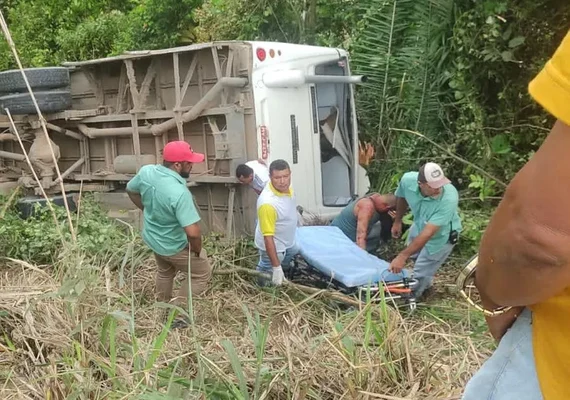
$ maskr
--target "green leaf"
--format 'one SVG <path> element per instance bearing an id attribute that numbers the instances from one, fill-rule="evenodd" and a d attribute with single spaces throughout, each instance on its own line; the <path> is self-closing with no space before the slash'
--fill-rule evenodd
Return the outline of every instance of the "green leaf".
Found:
<path id="1" fill-rule="evenodd" d="M 501 51 L 501 56 L 503 60 L 503 61 L 507 62 L 514 61 L 513 53 L 510 51 L 503 51 L 502 53 Z"/>
<path id="2" fill-rule="evenodd" d="M 510 40 L 508 44 L 509 48 L 515 48 L 521 45 L 525 42 L 525 37 L 521 36 L 518 36 Z"/>
<path id="3" fill-rule="evenodd" d="M 222 340 L 222 345 L 226 351 L 229 357 L 231 365 L 238 379 L 238 382 L 241 394 L 244 399 L 249 399 L 249 393 L 247 383 L 242 366 L 234 346 L 233 347 L 233 343 L 226 339 Z"/>
<path id="4" fill-rule="evenodd" d="M 501 134 L 494 136 L 491 140 L 491 150 L 496 154 L 506 154 L 510 152 L 511 150 L 509 141 L 507 136 L 503 134 Z"/>

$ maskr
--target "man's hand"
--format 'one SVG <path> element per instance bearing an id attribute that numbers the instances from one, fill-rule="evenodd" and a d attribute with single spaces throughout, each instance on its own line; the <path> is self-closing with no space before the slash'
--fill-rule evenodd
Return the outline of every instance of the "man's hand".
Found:
<path id="1" fill-rule="evenodd" d="M 402 221 L 394 220 L 394 222 L 391 229 L 392 237 L 395 238 L 400 238 L 402 233 Z"/>
<path id="2" fill-rule="evenodd" d="M 389 269 L 389 271 L 396 274 L 400 273 L 403 269 L 407 260 L 407 259 L 404 255 L 400 254 L 394 258 L 391 263 Z"/>
<path id="3" fill-rule="evenodd" d="M 393 220 L 396 218 L 396 211 L 394 210 L 390 210 L 389 209 L 388 214 Z"/>
<path id="4" fill-rule="evenodd" d="M 273 267 L 272 282 L 274 285 L 278 286 L 283 284 L 285 280 L 284 273 L 280 264 L 279 266 L 275 267 Z"/>

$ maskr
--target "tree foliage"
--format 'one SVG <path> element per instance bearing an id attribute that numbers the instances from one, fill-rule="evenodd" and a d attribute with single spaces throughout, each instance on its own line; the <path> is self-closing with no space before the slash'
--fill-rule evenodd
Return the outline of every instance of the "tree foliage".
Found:
<path id="1" fill-rule="evenodd" d="M 202 4 L 201 0 L 48 0 L 11 0 L 2 7 L 6 19 L 24 65 L 30 67 L 58 64 L 63 61 L 71 61 L 102 57 L 118 54 L 128 50 L 154 49 L 174 46 L 190 38 L 194 27 L 192 11 Z M 0 69 L 14 68 L 15 63 L 4 40 L 0 49 Z"/>
<path id="2" fill-rule="evenodd" d="M 5 0 L 0 3 L 25 66 L 55 65 L 65 60 L 81 60 L 118 54 L 126 50 L 151 49 L 212 40 L 268 40 L 342 47 L 351 52 L 353 72 L 369 75 L 369 83 L 357 89 L 358 115 L 361 134 L 375 145 L 378 156 L 368 170 L 377 189 L 391 190 L 398 175 L 428 159 L 442 163 L 460 187 L 481 198 L 502 194 L 501 182 L 508 182 L 539 146 L 553 120 L 528 96 L 527 85 L 554 51 L 568 30 L 570 17 L 570 3 L 557 0 L 533 1 L 481 0 L 213 0 Z M 0 46 L 0 70 L 14 67 L 13 58 L 3 40 Z M 422 138 L 395 129 L 418 131 L 441 147 L 436 146 Z M 471 165 L 449 156 L 448 151 L 468 161 Z M 488 172 L 483 175 L 473 164 Z"/>

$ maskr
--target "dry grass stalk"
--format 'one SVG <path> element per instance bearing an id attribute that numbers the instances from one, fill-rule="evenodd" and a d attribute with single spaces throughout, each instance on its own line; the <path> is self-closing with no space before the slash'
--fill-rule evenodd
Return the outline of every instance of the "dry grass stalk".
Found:
<path id="1" fill-rule="evenodd" d="M 475 346 L 464 320 L 440 323 L 426 312 L 406 320 L 392 307 L 372 304 L 359 308 L 340 308 L 315 294 L 309 296 L 296 289 L 263 290 L 236 274 L 215 274 L 210 291 L 193 299 L 195 330 L 164 330 L 164 310 L 153 301 L 155 265 L 152 259 L 139 266 L 127 266 L 125 279 L 129 283 L 120 289 L 117 271 L 104 271 L 103 264 L 67 256 L 59 262 L 82 263 L 78 266 L 55 266 L 75 270 L 76 274 L 59 283 L 49 270 L 10 260 L 0 267 L 0 287 L 22 292 L 20 297 L 0 297 L 1 323 L 4 339 L 0 341 L 0 371 L 5 383 L 0 388 L 1 399 L 62 399 L 72 397 L 88 399 L 165 399 L 165 394 L 179 398 L 195 398 L 200 393 L 208 398 L 226 398 L 219 393 L 230 393 L 230 398 L 244 398 L 242 390 L 249 392 L 250 398 L 285 399 L 299 398 L 330 399 L 346 398 L 357 399 L 438 399 L 460 395 L 463 385 L 485 355 L 473 356 Z M 228 248 L 216 250 L 213 260 L 215 271 L 226 269 L 228 264 L 239 265 L 249 258 L 240 249 Z M 198 389 L 197 373 L 204 370 L 204 386 Z M 262 340 L 265 328 L 268 338 Z"/>

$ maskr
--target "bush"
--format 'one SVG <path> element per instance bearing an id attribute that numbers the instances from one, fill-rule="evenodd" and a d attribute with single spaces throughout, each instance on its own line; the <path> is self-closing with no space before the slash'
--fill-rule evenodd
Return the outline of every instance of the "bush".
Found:
<path id="1" fill-rule="evenodd" d="M 15 201 L 7 207 L 6 213 L 0 226 L 0 256 L 5 256 L 38 264 L 52 264 L 59 256 L 63 242 L 71 242 L 72 237 L 69 228 L 66 212 L 63 207 L 55 206 L 54 209 L 57 221 L 57 226 L 49 207 L 42 207 L 37 203 L 33 216 L 27 219 L 21 219 Z M 79 250 L 83 251 L 85 255 L 93 257 L 107 253 L 111 253 L 123 248 L 133 239 L 126 229 L 108 218 L 105 212 L 94 199 L 92 195 L 88 194 L 81 197 L 79 208 L 79 216 L 72 214 Z M 6 204 L 7 198 L 0 197 L 0 204 Z"/>

